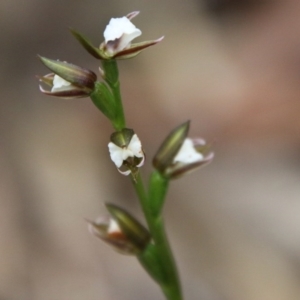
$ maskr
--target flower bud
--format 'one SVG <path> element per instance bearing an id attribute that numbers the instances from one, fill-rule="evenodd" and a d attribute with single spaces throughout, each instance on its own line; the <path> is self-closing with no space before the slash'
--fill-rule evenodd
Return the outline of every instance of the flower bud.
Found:
<path id="1" fill-rule="evenodd" d="M 213 160 L 214 154 L 204 140 L 200 138 L 194 139 L 187 138 L 189 126 L 189 122 L 186 122 L 173 130 L 165 140 L 155 156 L 153 162 L 154 167 L 164 176 L 171 179 L 177 178 L 196 169 L 209 163 Z"/>
<path id="2" fill-rule="evenodd" d="M 174 179 L 178 178 L 199 168 L 212 162 L 214 157 L 214 153 L 210 150 L 210 146 L 206 144 L 205 140 L 198 138 L 192 139 L 186 138 L 183 143 L 179 151 L 175 157 L 172 164 L 167 168 L 165 173 L 168 178 Z"/>
<path id="3" fill-rule="evenodd" d="M 129 175 L 131 172 L 134 177 L 137 172 L 138 172 L 138 168 L 144 164 L 145 159 L 145 155 L 140 141 L 138 137 L 132 129 L 125 128 L 120 131 L 114 132 L 111 136 L 111 141 L 108 145 L 109 150 L 111 159 L 115 164 L 121 174 L 125 175 Z"/>
<path id="4" fill-rule="evenodd" d="M 180 149 L 183 142 L 187 136 L 189 130 L 189 126 L 190 122 L 188 121 L 187 121 L 174 129 L 167 137 L 164 141 L 155 155 L 153 160 L 153 164 L 156 169 L 162 173 L 172 164 L 174 158 Z"/>
<path id="5" fill-rule="evenodd" d="M 95 82 L 96 82 L 97 78 L 96 74 L 89 70 L 64 62 L 57 61 L 49 59 L 43 57 L 39 57 L 44 65 L 54 72 L 41 77 L 39 77 L 40 81 L 51 87 L 50 91 L 45 90 L 40 84 L 40 89 L 43 93 L 48 95 L 55 96 L 63 98 L 77 98 L 89 96 L 89 94 L 93 91 Z"/>
<path id="6" fill-rule="evenodd" d="M 115 248 L 115 250 L 124 254 L 136 255 L 142 252 L 150 242 L 151 238 L 150 234 L 146 228 L 142 225 L 133 217 L 126 211 L 115 205 L 111 204 L 105 204 L 110 214 L 109 218 L 101 218 L 94 222 L 88 221 L 89 227 L 90 232 L 99 238 L 103 240 Z"/>
<path id="7" fill-rule="evenodd" d="M 139 43 L 131 44 L 132 40 L 141 35 L 141 30 L 137 28 L 130 20 L 139 14 L 139 12 L 132 12 L 126 16 L 119 18 L 112 18 L 106 28 L 104 32 L 104 42 L 102 42 L 99 48 L 93 46 L 91 42 L 85 37 L 83 35 L 72 29 L 71 32 L 80 43 L 90 54 L 96 58 L 101 59 L 111 59 L 115 58 L 120 59 L 126 59 L 131 58 L 137 55 L 144 49 L 151 46 L 156 44 L 163 40 L 164 37 L 154 40 L 147 41 Z"/>

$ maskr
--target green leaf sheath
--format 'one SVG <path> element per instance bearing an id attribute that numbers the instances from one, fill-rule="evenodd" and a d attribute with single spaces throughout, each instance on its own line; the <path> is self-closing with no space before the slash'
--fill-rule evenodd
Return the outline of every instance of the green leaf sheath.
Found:
<path id="1" fill-rule="evenodd" d="M 105 116 L 113 122 L 115 118 L 116 112 L 114 97 L 108 86 L 103 82 L 95 82 L 95 87 L 93 91 L 90 95 L 90 97 L 95 105 Z"/>
<path id="2" fill-rule="evenodd" d="M 167 275 L 164 271 L 162 267 L 162 264 L 159 258 L 159 254 L 157 252 L 157 248 L 154 244 L 150 243 L 146 249 L 137 257 L 141 264 L 149 275 L 160 285 L 164 282 L 167 282 Z"/>

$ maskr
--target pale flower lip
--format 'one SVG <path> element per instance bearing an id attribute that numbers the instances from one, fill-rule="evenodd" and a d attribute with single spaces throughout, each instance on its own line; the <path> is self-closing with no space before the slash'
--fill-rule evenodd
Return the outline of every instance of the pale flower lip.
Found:
<path id="1" fill-rule="evenodd" d="M 60 90 L 63 88 L 71 85 L 72 84 L 61 77 L 55 74 L 53 80 L 53 85 L 51 90 L 52 92 Z"/>
<path id="2" fill-rule="evenodd" d="M 125 17 L 119 18 L 112 18 L 109 23 L 106 27 L 104 34 L 105 42 L 107 46 L 107 50 L 112 54 L 116 53 L 130 46 L 131 41 L 142 34 L 141 30 L 136 27 L 128 18 L 124 16 Z"/>
<path id="3" fill-rule="evenodd" d="M 114 219 L 110 219 L 110 220 L 107 232 L 109 234 L 117 233 L 121 232 L 121 230 L 118 224 Z"/>
<path id="4" fill-rule="evenodd" d="M 180 149 L 174 158 L 172 164 L 166 171 L 166 172 L 170 178 L 174 179 L 191 172 L 202 166 L 209 164 L 213 160 L 214 156 L 213 152 L 208 150 L 207 148 L 210 148 L 203 139 L 199 138 L 194 139 L 186 138 L 183 143 Z"/>
<path id="5" fill-rule="evenodd" d="M 194 146 L 193 140 L 189 138 L 186 138 L 183 143 L 179 151 L 175 157 L 173 161 L 174 163 L 178 162 L 188 164 L 197 162 L 203 160 L 204 158 L 203 154 L 197 152 Z"/>
<path id="6" fill-rule="evenodd" d="M 86 97 L 88 96 L 87 92 L 82 88 L 76 86 L 72 84 L 68 85 L 67 84 L 63 85 L 62 84 L 59 88 L 57 84 L 55 89 L 53 84 L 54 78 L 57 74 L 51 73 L 44 76 L 38 77 L 40 82 L 43 83 L 39 85 L 39 87 L 40 91 L 44 94 L 61 98 L 62 99 L 70 99 Z M 46 84 L 46 85 L 51 87 L 51 89 L 49 90 L 43 88 L 42 84 Z"/>

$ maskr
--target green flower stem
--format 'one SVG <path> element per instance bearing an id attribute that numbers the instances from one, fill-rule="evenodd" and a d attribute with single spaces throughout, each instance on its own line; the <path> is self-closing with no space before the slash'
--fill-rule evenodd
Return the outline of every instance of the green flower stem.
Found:
<path id="1" fill-rule="evenodd" d="M 182 300 L 182 295 L 179 278 L 172 252 L 168 241 L 164 226 L 161 210 L 161 203 L 163 203 L 168 187 L 168 180 L 162 177 L 155 170 L 152 175 L 157 180 L 151 180 L 150 185 L 150 197 L 148 197 L 140 174 L 137 175 L 136 179 L 133 183 L 140 200 L 141 205 L 151 234 L 153 238 L 157 257 L 161 265 L 160 269 L 158 270 L 164 274 L 159 274 L 158 278 L 156 278 L 163 292 L 168 300 Z M 157 203 L 160 208 L 158 210 L 153 208 L 150 203 Z"/>
<path id="2" fill-rule="evenodd" d="M 179 278 L 174 259 L 168 240 L 166 235 L 162 217 L 156 219 L 153 228 L 154 233 L 155 231 L 154 239 L 159 255 L 159 257 L 163 265 L 164 270 L 167 276 L 167 282 L 160 285 L 167 299 L 172 300 L 182 300 L 182 295 L 180 283 Z"/>
<path id="3" fill-rule="evenodd" d="M 116 60 L 112 59 L 110 60 L 102 60 L 102 65 L 104 72 L 104 78 L 107 83 L 111 89 L 113 96 L 114 96 L 115 116 L 113 120 L 111 120 L 113 124 L 113 127 L 118 131 L 126 127 L 126 125 L 123 106 L 122 101 L 120 90 L 119 74 Z"/>

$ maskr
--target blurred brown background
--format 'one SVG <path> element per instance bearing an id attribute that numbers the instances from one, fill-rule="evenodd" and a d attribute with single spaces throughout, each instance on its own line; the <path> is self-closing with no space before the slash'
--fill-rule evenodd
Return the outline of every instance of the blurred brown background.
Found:
<path id="1" fill-rule="evenodd" d="M 1 39 L 0 54 L 1 73 L 0 130 L 0 300 L 54 300 L 67 299 L 144 300 L 163 299 L 158 288 L 148 277 L 134 258 L 119 255 L 88 234 L 84 218 L 93 219 L 105 212 L 103 202 L 113 202 L 127 208 L 142 220 L 142 215 L 129 181 L 118 173 L 108 157 L 107 145 L 112 128 L 88 99 L 66 101 L 45 96 L 39 93 L 35 75 L 48 73 L 36 58 L 36 54 L 68 61 L 97 71 L 99 62 L 88 55 L 68 32 L 68 27 L 73 27 L 100 44 L 105 26 L 111 17 L 120 17 L 134 10 L 142 10 L 134 22 L 144 33 L 139 41 L 166 36 L 161 44 L 145 51 L 133 60 L 120 62 L 122 91 L 129 126 L 135 129 L 142 140 L 149 159 L 144 175 L 150 171 L 150 159 L 169 130 L 188 119 L 192 120 L 191 135 L 204 137 L 213 142 L 216 155 L 215 161 L 208 167 L 172 183 L 165 210 L 167 227 L 180 271 L 186 300 L 300 300 L 300 84 L 300 3 L 296 0 L 266 1 L 219 0 L 157 1 L 28 0 L 24 2 L 13 0 L 2 0 L 0 6 Z"/>

